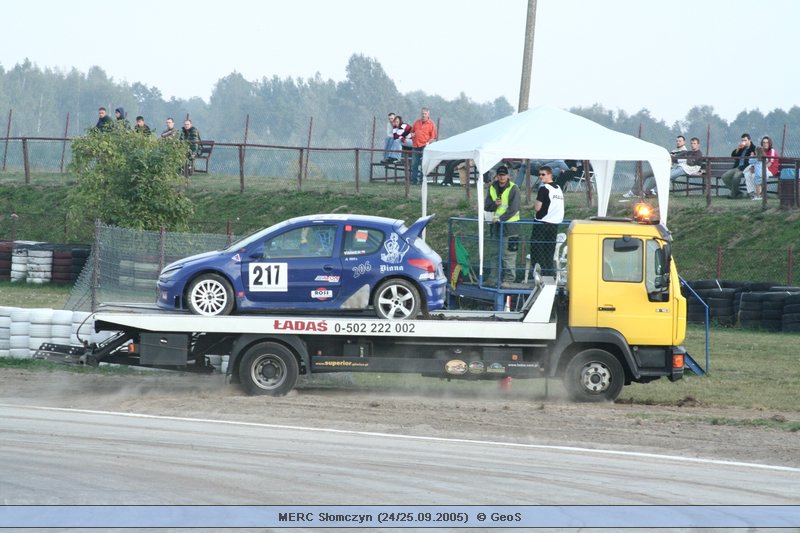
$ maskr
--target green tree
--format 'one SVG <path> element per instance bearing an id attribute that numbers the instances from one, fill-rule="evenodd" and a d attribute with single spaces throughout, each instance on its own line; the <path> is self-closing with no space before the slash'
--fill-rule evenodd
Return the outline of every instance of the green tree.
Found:
<path id="1" fill-rule="evenodd" d="M 78 186 L 70 191 L 68 200 L 70 219 L 86 227 L 85 223 L 97 219 L 109 225 L 144 230 L 157 230 L 162 226 L 170 230 L 181 230 L 187 228 L 187 221 L 193 212 L 193 206 L 184 193 L 187 180 L 176 170 L 183 166 L 188 148 L 185 142 L 174 140 L 163 141 L 155 137 L 141 134 L 116 126 L 110 131 L 105 133 L 92 128 L 85 136 L 74 139 L 72 143 L 72 160 L 69 169 L 78 178 Z"/>

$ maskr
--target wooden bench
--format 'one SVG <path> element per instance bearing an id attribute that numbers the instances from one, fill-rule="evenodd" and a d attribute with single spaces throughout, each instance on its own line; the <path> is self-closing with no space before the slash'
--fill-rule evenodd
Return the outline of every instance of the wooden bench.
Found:
<path id="1" fill-rule="evenodd" d="M 200 140 L 200 153 L 194 156 L 190 161 L 190 175 L 194 173 L 202 173 L 209 174 L 209 160 L 213 151 L 215 141 L 211 140 Z M 197 161 L 204 161 L 202 168 L 198 168 Z"/>
<path id="2" fill-rule="evenodd" d="M 391 163 L 372 163 L 373 171 L 371 172 L 370 181 L 375 182 L 405 182 L 406 174 L 410 177 L 412 171 L 410 150 L 408 151 L 404 150 L 401 158 Z M 448 161 L 442 161 L 439 165 L 426 176 L 428 183 L 436 184 L 442 181 L 446 178 L 446 169 Z M 475 165 L 471 165 L 469 180 L 473 185 L 478 178 L 477 169 Z M 453 185 L 460 184 L 460 178 L 457 170 L 454 170 Z M 374 170 L 376 168 L 383 169 L 383 176 L 377 175 Z"/>

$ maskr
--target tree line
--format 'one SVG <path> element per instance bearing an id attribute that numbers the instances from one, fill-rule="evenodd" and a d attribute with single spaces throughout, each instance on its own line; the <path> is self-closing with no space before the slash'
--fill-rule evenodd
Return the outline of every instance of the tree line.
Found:
<path id="1" fill-rule="evenodd" d="M 97 121 L 97 107 L 125 107 L 130 120 L 142 114 L 154 132 L 163 131 L 166 117 L 174 116 L 178 125 L 189 114 L 203 138 L 226 142 L 243 142 L 248 114 L 247 141 L 253 143 L 298 146 L 307 144 L 311 117 L 313 121 L 311 144 L 318 147 L 367 147 L 372 139 L 373 117 L 377 117 L 376 138 L 380 146 L 385 130 L 385 116 L 390 111 L 398 113 L 410 122 L 416 119 L 422 106 L 431 107 L 432 117 L 439 122 L 441 137 L 448 137 L 514 113 L 515 109 L 503 96 L 485 103 L 474 102 L 464 92 L 452 101 L 420 90 L 402 94 L 378 61 L 355 53 L 348 61 L 345 81 L 324 80 L 319 74 L 312 78 L 263 77 L 259 80 L 248 80 L 235 71 L 217 81 L 208 102 L 198 97 L 165 99 L 158 88 L 140 83 L 116 82 L 97 65 L 84 73 L 74 68 L 68 72 L 36 66 L 28 60 L 7 69 L 0 64 L 0 136 L 6 136 L 7 110 L 13 110 L 10 136 L 62 137 L 68 112 L 70 116 L 68 137 L 81 136 Z M 786 156 L 800 155 L 800 108 L 796 106 L 787 111 L 776 109 L 765 114 L 757 110 L 740 112 L 732 122 L 722 119 L 711 106 L 694 106 L 683 119 L 670 124 L 654 118 L 646 108 L 632 114 L 622 110 L 612 110 L 596 105 L 569 109 L 604 126 L 668 147 L 674 146 L 674 135 L 696 136 L 701 139 L 704 151 L 717 156 L 728 155 L 743 131 L 757 138 L 770 134 L 779 150 L 784 143 L 783 132 L 787 128 L 784 150 Z M 711 150 L 705 145 L 710 130 Z"/>

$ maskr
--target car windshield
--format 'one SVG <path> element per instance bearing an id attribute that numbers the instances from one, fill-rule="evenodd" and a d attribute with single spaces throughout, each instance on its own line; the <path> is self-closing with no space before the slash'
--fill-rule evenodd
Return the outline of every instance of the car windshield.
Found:
<path id="1" fill-rule="evenodd" d="M 262 230 L 257 231 L 235 242 L 223 251 L 232 253 L 242 249 L 265 236 L 265 235 L 288 225 L 292 221 L 288 220 L 274 225 Z"/>

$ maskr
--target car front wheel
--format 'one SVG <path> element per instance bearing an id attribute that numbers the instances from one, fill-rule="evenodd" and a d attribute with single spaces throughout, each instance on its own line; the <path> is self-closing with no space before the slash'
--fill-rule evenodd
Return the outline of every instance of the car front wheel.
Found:
<path id="1" fill-rule="evenodd" d="M 231 313 L 234 305 L 233 298 L 233 292 L 229 283 L 223 277 L 216 274 L 203 274 L 194 279 L 190 284 L 187 293 L 187 299 L 186 303 L 189 310 L 194 314 L 207 316 L 226 315 Z"/>
<path id="2" fill-rule="evenodd" d="M 386 319 L 413 319 L 419 314 L 421 305 L 421 299 L 418 289 L 410 282 L 403 279 L 396 278 L 385 281 L 378 286 L 373 299 L 373 306 L 377 316 Z"/>

